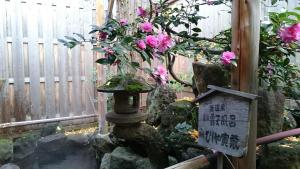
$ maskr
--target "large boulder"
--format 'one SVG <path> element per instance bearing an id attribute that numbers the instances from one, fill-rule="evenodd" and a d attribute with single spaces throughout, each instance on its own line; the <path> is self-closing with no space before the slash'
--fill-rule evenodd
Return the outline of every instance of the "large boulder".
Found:
<path id="1" fill-rule="evenodd" d="M 177 97 L 175 91 L 167 86 L 159 86 L 156 88 L 148 94 L 147 99 L 147 112 L 148 114 L 147 123 L 151 125 L 157 126 L 160 124 L 161 114 L 161 113 L 166 111 L 167 108 L 170 103 L 174 102 Z"/>
<path id="2" fill-rule="evenodd" d="M 100 169 L 151 169 L 153 168 L 148 158 L 145 158 L 137 154 L 129 148 L 127 147 L 117 147 L 112 153 L 108 153 L 104 155 L 103 160 L 102 158 Z"/>
<path id="3" fill-rule="evenodd" d="M 26 133 L 20 137 L 15 139 L 14 144 L 14 161 L 18 161 L 30 156 L 34 153 L 37 146 L 37 143 L 40 138 L 40 132 L 28 132 L 30 133 Z"/>
<path id="4" fill-rule="evenodd" d="M 192 120 L 192 115 L 193 107 L 191 102 L 186 100 L 180 100 L 182 101 L 177 101 L 170 104 L 167 108 L 167 110 L 161 113 L 161 123 L 159 127 L 159 132 L 164 136 L 168 136 L 174 129 L 177 124 L 190 121 Z"/>
<path id="5" fill-rule="evenodd" d="M 297 127 L 300 127 L 300 100 L 286 99 L 285 104 L 286 109 L 292 114 L 296 121 L 297 125 Z"/>
<path id="6" fill-rule="evenodd" d="M 66 154 L 66 151 L 64 151 L 66 147 L 66 136 L 63 134 L 54 134 L 56 135 L 45 136 L 47 137 L 42 137 L 38 142 L 37 148 L 36 151 L 39 155 L 38 154 L 39 161 L 41 164 L 45 163 L 47 164 L 52 162 L 59 161 L 63 160 Z"/>
<path id="7" fill-rule="evenodd" d="M 258 123 L 257 121 L 258 126 L 257 137 L 261 137 L 276 133 L 282 131 L 284 118 L 284 107 L 285 97 L 282 93 L 281 91 L 269 91 L 265 89 L 260 88 L 258 92 L 259 97 L 258 100 Z"/>
<path id="8" fill-rule="evenodd" d="M 20 167 L 14 164 L 10 163 L 6 164 L 0 167 L 0 169 L 20 169 Z"/>
<path id="9" fill-rule="evenodd" d="M 113 134 L 117 137 L 121 139 L 124 139 L 128 146 L 134 151 L 138 153 L 143 156 L 147 156 L 150 160 L 152 164 L 156 169 L 160 169 L 164 168 L 168 166 L 168 156 L 164 141 L 163 139 L 157 131 L 156 129 L 151 126 L 147 124 L 141 123 L 142 124 L 138 124 L 129 126 L 115 126 L 113 130 Z"/>
<path id="10" fill-rule="evenodd" d="M 13 156 L 13 141 L 10 139 L 0 139 L 0 165 L 5 163 L 10 160 Z"/>
<path id="11" fill-rule="evenodd" d="M 294 137 L 292 137 L 281 141 L 269 144 L 267 146 L 264 151 L 265 151 L 260 158 L 258 164 L 257 169 L 300 169 L 300 140 Z"/>
<path id="12" fill-rule="evenodd" d="M 193 66 L 194 76 L 195 83 L 199 93 L 203 93 L 207 91 L 207 86 L 209 85 L 224 86 L 228 86 L 229 82 L 229 77 L 225 70 L 219 65 L 215 64 L 205 64 L 198 62 L 193 62 Z"/>
<path id="13" fill-rule="evenodd" d="M 92 145 L 99 155 L 100 154 L 111 153 L 114 149 L 116 146 L 113 142 L 110 137 L 110 133 L 105 134 L 95 133 L 91 138 L 90 140 Z"/>
<path id="14" fill-rule="evenodd" d="M 297 128 L 297 123 L 294 117 L 290 111 L 286 110 L 285 112 L 284 110 L 284 116 L 283 129 L 284 131 L 289 130 L 296 128 Z"/>

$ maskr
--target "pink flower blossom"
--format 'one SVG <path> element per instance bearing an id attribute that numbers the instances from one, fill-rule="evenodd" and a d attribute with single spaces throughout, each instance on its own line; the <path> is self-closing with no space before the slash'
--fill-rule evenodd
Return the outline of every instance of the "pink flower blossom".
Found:
<path id="1" fill-rule="evenodd" d="M 128 20 L 126 19 L 120 19 L 120 24 L 121 26 L 125 26 L 128 25 Z"/>
<path id="2" fill-rule="evenodd" d="M 144 32 L 152 32 L 153 26 L 150 22 L 143 22 L 145 23 L 141 23 L 139 29 L 140 27 L 140 31 L 141 30 Z"/>
<path id="3" fill-rule="evenodd" d="M 159 42 L 158 38 L 153 35 L 150 35 L 146 36 L 146 44 L 153 48 L 154 48 L 158 47 L 159 43 Z"/>
<path id="4" fill-rule="evenodd" d="M 145 44 L 144 40 L 138 40 L 136 43 L 137 47 L 142 50 L 145 50 L 146 48 L 146 42 Z"/>
<path id="5" fill-rule="evenodd" d="M 157 37 L 159 41 L 158 50 L 163 53 L 164 52 L 168 49 L 173 45 L 173 42 L 170 36 L 166 34 L 161 33 L 157 35 Z"/>
<path id="6" fill-rule="evenodd" d="M 98 38 L 101 40 L 105 40 L 107 38 L 108 34 L 109 33 L 104 32 L 100 32 L 98 35 Z"/>
<path id="7" fill-rule="evenodd" d="M 279 35 L 283 42 L 287 43 L 296 42 L 294 41 L 299 41 L 300 39 L 300 23 L 296 24 L 295 24 L 291 26 L 282 28 L 279 33 Z"/>
<path id="8" fill-rule="evenodd" d="M 146 17 L 147 15 L 147 11 L 142 7 L 138 7 L 137 11 L 137 15 L 141 17 Z"/>
<path id="9" fill-rule="evenodd" d="M 234 53 L 235 52 L 225 51 L 227 52 L 223 52 L 220 59 L 223 65 L 229 65 L 233 59 L 237 58 L 236 57 Z"/>
<path id="10" fill-rule="evenodd" d="M 168 73 L 165 67 L 161 65 L 158 65 L 155 69 L 155 70 L 153 74 L 155 78 L 159 79 L 159 82 L 162 84 L 166 84 L 166 83 L 168 79 Z"/>
<path id="11" fill-rule="evenodd" d="M 105 56 L 113 55 L 114 53 L 113 49 L 105 47 L 105 48 L 102 49 L 105 51 Z"/>

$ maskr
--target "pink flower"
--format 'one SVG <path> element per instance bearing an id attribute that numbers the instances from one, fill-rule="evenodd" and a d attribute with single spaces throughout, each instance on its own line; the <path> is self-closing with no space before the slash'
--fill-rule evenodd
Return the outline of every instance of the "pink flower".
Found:
<path id="1" fill-rule="evenodd" d="M 121 26 L 125 26 L 128 25 L 128 20 L 126 19 L 120 19 L 120 24 Z"/>
<path id="2" fill-rule="evenodd" d="M 141 23 L 139 29 L 140 27 L 140 31 L 141 30 L 144 32 L 152 32 L 153 26 L 150 22 L 143 22 L 145 23 Z"/>
<path id="3" fill-rule="evenodd" d="M 173 42 L 170 36 L 166 34 L 161 33 L 157 35 L 157 37 L 159 41 L 158 50 L 163 53 L 164 52 L 168 49 L 173 45 Z"/>
<path id="4" fill-rule="evenodd" d="M 162 84 L 166 84 L 166 83 L 168 79 L 168 73 L 165 67 L 161 65 L 158 65 L 155 69 L 154 73 L 153 74 L 155 78 L 159 79 L 160 83 Z"/>
<path id="5" fill-rule="evenodd" d="M 138 40 L 136 43 L 137 47 L 142 50 L 145 50 L 146 48 L 146 42 L 145 44 L 144 40 Z"/>
<path id="6" fill-rule="evenodd" d="M 146 35 L 146 44 L 153 48 L 154 48 L 158 47 L 159 43 L 159 42 L 158 38 L 152 35 L 148 35 L 147 37 Z"/>
<path id="7" fill-rule="evenodd" d="M 105 51 L 105 55 L 106 57 L 110 55 L 113 55 L 114 53 L 113 49 L 105 47 L 105 48 L 102 49 Z"/>
<path id="8" fill-rule="evenodd" d="M 147 11 L 142 7 L 138 7 L 137 11 L 137 15 L 141 17 L 146 17 L 147 15 Z"/>
<path id="9" fill-rule="evenodd" d="M 300 23 L 296 24 L 295 24 L 289 27 L 285 27 L 280 30 L 279 35 L 283 42 L 287 43 L 296 42 L 294 41 L 299 41 L 300 39 Z"/>
<path id="10" fill-rule="evenodd" d="M 107 38 L 108 34 L 109 33 L 104 32 L 100 32 L 98 35 L 98 36 L 100 40 L 105 40 Z"/>
<path id="11" fill-rule="evenodd" d="M 227 52 L 223 52 L 220 59 L 223 65 L 229 65 L 233 59 L 237 58 L 236 57 L 234 53 L 235 52 L 225 51 Z"/>

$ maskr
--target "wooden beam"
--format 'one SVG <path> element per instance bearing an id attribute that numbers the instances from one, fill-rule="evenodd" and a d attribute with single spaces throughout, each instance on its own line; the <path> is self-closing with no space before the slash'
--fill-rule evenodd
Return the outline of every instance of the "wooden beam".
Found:
<path id="1" fill-rule="evenodd" d="M 232 88 L 246 92 L 257 94 L 257 73 L 258 63 L 259 45 L 260 23 L 260 0 L 233 0 L 232 11 L 232 50 L 237 54 L 239 58 L 238 65 L 237 69 L 233 72 L 232 77 Z M 248 151 L 244 158 L 234 160 L 234 164 L 236 169 L 256 169 L 256 146 L 257 120 L 257 102 L 253 101 L 251 105 L 250 112 L 250 130 L 248 142 Z"/>
<path id="2" fill-rule="evenodd" d="M 211 156 L 207 156 L 201 155 L 188 160 L 182 162 L 172 166 L 165 168 L 166 169 L 201 169 L 201 168 L 209 166 L 211 162 L 209 161 L 216 158 L 217 154 L 212 154 Z"/>

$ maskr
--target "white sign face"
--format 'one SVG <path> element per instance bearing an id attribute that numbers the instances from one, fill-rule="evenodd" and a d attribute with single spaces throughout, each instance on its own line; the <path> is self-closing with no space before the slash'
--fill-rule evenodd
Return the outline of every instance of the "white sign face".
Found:
<path id="1" fill-rule="evenodd" d="M 199 144 L 206 147 L 219 151 L 232 156 L 239 157 L 243 156 L 247 150 L 247 145 L 249 129 L 249 112 L 250 100 L 237 96 L 226 94 L 219 93 L 211 96 L 207 96 L 207 98 L 200 101 L 198 127 L 199 125 Z"/>

